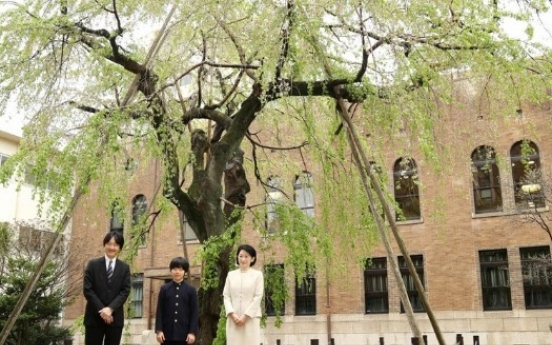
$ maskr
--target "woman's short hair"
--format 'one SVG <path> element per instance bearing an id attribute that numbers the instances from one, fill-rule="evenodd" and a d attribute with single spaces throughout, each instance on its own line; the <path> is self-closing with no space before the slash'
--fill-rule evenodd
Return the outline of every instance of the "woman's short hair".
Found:
<path id="1" fill-rule="evenodd" d="M 187 272 L 189 271 L 189 263 L 185 258 L 181 257 L 176 257 L 172 259 L 169 265 L 169 267 L 171 270 L 175 268 L 180 268 Z"/>
<path id="2" fill-rule="evenodd" d="M 239 266 L 239 262 L 238 258 L 240 251 L 244 250 L 245 251 L 253 258 L 255 259 L 251 261 L 250 266 L 252 266 L 255 264 L 256 260 L 256 251 L 251 245 L 246 244 L 242 244 L 237 248 L 236 257 L 236 262 Z"/>
<path id="3" fill-rule="evenodd" d="M 122 251 L 124 244 L 124 237 L 122 233 L 118 231 L 113 231 L 109 232 L 104 236 L 103 243 L 104 246 L 113 238 L 115 242 L 119 245 L 119 246 Z"/>

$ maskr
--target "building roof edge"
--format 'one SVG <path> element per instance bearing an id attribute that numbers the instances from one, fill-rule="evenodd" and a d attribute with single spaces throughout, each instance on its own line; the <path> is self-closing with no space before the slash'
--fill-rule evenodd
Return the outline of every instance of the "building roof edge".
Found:
<path id="1" fill-rule="evenodd" d="M 0 138 L 3 138 L 17 142 L 20 142 L 22 138 L 22 137 L 19 136 L 15 134 L 0 129 Z"/>

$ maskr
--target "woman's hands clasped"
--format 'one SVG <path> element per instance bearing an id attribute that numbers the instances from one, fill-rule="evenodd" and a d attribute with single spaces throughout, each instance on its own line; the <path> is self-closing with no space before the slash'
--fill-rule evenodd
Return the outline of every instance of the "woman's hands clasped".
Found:
<path id="1" fill-rule="evenodd" d="M 239 316 L 237 314 L 233 313 L 229 315 L 229 316 L 236 326 L 244 326 L 247 321 L 249 318 L 249 316 L 245 315 L 246 314 Z"/>

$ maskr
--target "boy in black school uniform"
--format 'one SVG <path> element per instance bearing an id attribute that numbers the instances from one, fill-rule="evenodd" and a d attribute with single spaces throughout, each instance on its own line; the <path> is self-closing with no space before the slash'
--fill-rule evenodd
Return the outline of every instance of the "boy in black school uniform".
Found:
<path id="1" fill-rule="evenodd" d="M 184 282 L 184 276 L 189 270 L 189 264 L 186 259 L 179 257 L 172 259 L 169 266 L 171 276 L 173 280 L 161 286 L 157 306 L 157 310 L 155 328 L 158 342 L 165 345 L 175 345 L 194 344 L 198 328 L 199 314 L 197 293 L 194 287 Z"/>

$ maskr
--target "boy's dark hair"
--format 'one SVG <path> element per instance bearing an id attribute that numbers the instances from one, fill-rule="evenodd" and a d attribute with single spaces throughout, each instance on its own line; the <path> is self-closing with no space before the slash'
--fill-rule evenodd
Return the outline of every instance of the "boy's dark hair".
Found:
<path id="1" fill-rule="evenodd" d="M 118 231 L 111 231 L 106 234 L 103 240 L 103 244 L 104 246 L 113 238 L 120 248 L 122 251 L 124 244 L 124 237 L 122 233 Z"/>
<path id="2" fill-rule="evenodd" d="M 181 257 L 176 257 L 172 259 L 169 265 L 169 267 L 172 271 L 173 268 L 181 268 L 186 272 L 190 271 L 189 270 L 189 264 L 187 260 L 185 258 Z"/>
<path id="3" fill-rule="evenodd" d="M 251 245 L 245 244 L 243 244 L 239 246 L 236 252 L 236 262 L 239 266 L 239 258 L 238 260 L 239 252 L 242 250 L 246 251 L 254 260 L 250 263 L 250 267 L 254 265 L 256 261 L 256 251 Z"/>

